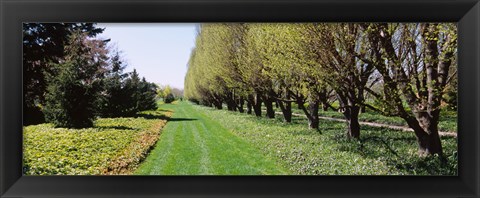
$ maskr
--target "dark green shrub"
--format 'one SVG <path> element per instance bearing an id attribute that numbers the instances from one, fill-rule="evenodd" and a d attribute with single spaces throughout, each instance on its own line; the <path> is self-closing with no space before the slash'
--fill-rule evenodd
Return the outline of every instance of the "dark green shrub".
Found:
<path id="1" fill-rule="evenodd" d="M 165 103 L 170 103 L 174 101 L 175 99 L 174 95 L 170 93 L 171 94 L 168 94 L 165 98 Z"/>
<path id="2" fill-rule="evenodd" d="M 141 111 L 149 110 L 153 110 L 157 109 L 156 96 L 156 91 L 157 87 L 154 83 L 150 83 L 145 80 L 145 78 L 143 78 L 139 85 L 139 98 L 138 109 Z"/>

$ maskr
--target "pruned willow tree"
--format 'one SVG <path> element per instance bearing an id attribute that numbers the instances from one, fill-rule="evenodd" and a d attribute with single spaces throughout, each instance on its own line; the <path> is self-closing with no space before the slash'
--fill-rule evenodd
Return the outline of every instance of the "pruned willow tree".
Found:
<path id="1" fill-rule="evenodd" d="M 342 23 L 338 24 L 306 24 L 304 30 L 306 37 L 304 40 L 309 48 L 313 49 L 318 66 L 318 70 L 322 71 L 320 76 L 335 92 L 340 105 L 339 109 L 343 114 L 348 124 L 348 131 L 347 136 L 353 138 L 360 138 L 359 112 L 362 107 L 366 105 L 365 100 L 365 89 L 375 82 L 370 77 L 375 70 L 374 66 L 363 62 L 358 58 L 351 54 L 364 53 L 367 49 L 365 44 L 365 39 L 360 29 L 359 25 L 351 23 Z"/>
<path id="2" fill-rule="evenodd" d="M 188 65 L 188 69 L 185 81 L 185 96 L 191 100 L 197 101 L 208 106 L 214 106 L 220 110 L 224 102 L 227 106 L 228 110 L 243 112 L 245 101 L 247 104 L 247 112 L 252 114 L 252 108 L 256 116 L 261 116 L 261 105 L 263 101 L 268 107 L 267 117 L 274 118 L 274 112 L 272 106 L 273 98 L 268 97 L 267 89 L 264 87 L 270 87 L 270 81 L 263 71 L 263 66 L 255 49 L 249 47 L 254 43 L 247 39 L 248 35 L 246 30 L 250 28 L 244 24 L 202 24 L 196 40 L 196 47 L 192 51 Z"/>
<path id="3" fill-rule="evenodd" d="M 399 24 L 375 23 L 373 24 L 362 24 L 363 31 L 368 38 L 368 46 L 371 50 L 362 54 L 355 54 L 366 63 L 373 65 L 381 76 L 383 93 L 367 89 L 379 102 L 378 111 L 390 116 L 398 116 L 404 119 L 414 131 L 419 145 L 419 155 L 437 154 L 442 155 L 442 148 L 438 128 L 441 108 L 442 96 L 449 81 L 454 78 L 456 74 L 449 71 L 456 66 L 457 35 L 455 24 L 420 23 L 416 24 Z"/>
<path id="4" fill-rule="evenodd" d="M 318 69 L 317 63 L 312 50 L 304 45 L 305 38 L 302 30 L 305 26 L 298 24 L 253 24 L 249 32 L 248 38 L 254 42 L 253 47 L 258 54 L 260 62 L 263 67 L 262 72 L 266 75 L 269 80 L 269 86 L 265 86 L 264 95 L 264 101 L 274 101 L 278 104 L 282 112 L 286 122 L 291 122 L 292 111 L 291 106 L 292 102 L 296 103 L 305 114 L 308 119 L 310 128 L 319 129 L 319 107 L 322 98 L 321 96 L 325 91 L 325 85 L 321 77 L 322 71 Z M 269 105 L 265 102 L 268 114 Z"/>
<path id="5" fill-rule="evenodd" d="M 224 102 L 229 110 L 238 110 L 243 112 L 242 100 L 237 84 L 235 67 L 234 63 L 233 52 L 235 45 L 231 28 L 224 24 L 202 24 L 196 40 L 196 47 L 192 52 L 188 67 L 189 67 L 185 81 L 185 93 L 186 97 L 196 99 L 203 104 L 221 109 Z"/>
<path id="6" fill-rule="evenodd" d="M 253 24 L 241 24 L 239 27 L 238 25 L 234 28 L 237 41 L 236 54 L 234 58 L 237 68 L 238 68 L 239 80 L 242 84 L 242 89 L 244 92 L 247 104 L 247 113 L 252 113 L 252 108 L 254 114 L 259 118 L 262 114 L 262 108 L 261 110 L 262 103 L 266 97 L 266 90 L 270 90 L 271 85 L 270 81 L 265 73 L 265 68 L 261 60 L 257 47 L 255 47 L 255 41 L 252 37 L 252 29 L 254 29 Z M 268 100 L 267 102 L 267 112 L 266 116 L 272 118 L 274 117 L 274 112 L 272 112 Z"/>
<path id="7" fill-rule="evenodd" d="M 412 24 L 362 23 L 347 23 L 327 24 L 323 23 L 273 24 L 237 24 L 202 24 L 199 30 L 195 47 L 192 51 L 185 80 L 185 96 L 192 101 L 219 108 L 224 104 L 231 110 L 243 111 L 243 103 L 247 103 L 247 113 L 252 113 L 252 109 L 256 116 L 262 116 L 262 103 L 266 109 L 266 116 L 272 119 L 275 115 L 274 104 L 282 111 L 285 122 L 292 122 L 292 104 L 296 104 L 305 114 L 308 119 L 310 128 L 319 129 L 319 105 L 326 109 L 333 92 L 340 105 L 338 109 L 342 112 L 347 122 L 347 137 L 360 139 L 359 112 L 366 107 L 388 116 L 402 117 L 415 132 L 420 149 L 419 155 L 442 154 L 442 148 L 438 131 L 438 125 L 442 101 L 451 104 L 455 99 L 454 84 L 456 80 L 456 27 L 452 24 L 434 24 L 430 23 Z"/>

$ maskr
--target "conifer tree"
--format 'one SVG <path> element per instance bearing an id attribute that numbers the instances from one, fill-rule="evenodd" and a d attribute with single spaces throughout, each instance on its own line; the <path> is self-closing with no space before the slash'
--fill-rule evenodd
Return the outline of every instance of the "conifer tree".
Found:
<path id="1" fill-rule="evenodd" d="M 156 84 L 147 82 L 145 78 L 142 78 L 142 81 L 140 82 L 139 89 L 139 103 L 138 110 L 140 111 L 149 110 L 153 110 L 157 108 L 156 101 L 156 88 L 157 90 Z"/>
<path id="2" fill-rule="evenodd" d="M 78 31 L 70 36 L 69 43 L 65 48 L 65 58 L 57 64 L 52 65 L 56 75 L 47 75 L 48 84 L 44 112 L 47 121 L 52 123 L 58 127 L 81 128 L 93 126 L 95 111 L 95 104 L 100 90 L 99 69 L 102 65 L 105 57 L 99 56 L 92 54 L 92 47 L 87 46 L 87 39 L 85 34 Z"/>
<path id="3" fill-rule="evenodd" d="M 139 106 L 140 94 L 139 95 L 140 78 L 135 68 L 130 74 L 129 77 L 125 80 L 124 93 L 125 100 L 124 113 L 125 116 L 135 116 L 136 114 L 139 110 Z"/>
<path id="4" fill-rule="evenodd" d="M 124 90 L 123 85 L 124 80 L 127 76 L 127 74 L 124 74 L 123 71 L 126 66 L 122 61 L 118 50 L 113 56 L 110 61 L 111 67 L 109 72 L 104 80 L 104 90 L 101 104 L 100 108 L 101 110 L 100 115 L 104 117 L 119 117 L 123 115 L 124 108 L 126 103 Z"/>

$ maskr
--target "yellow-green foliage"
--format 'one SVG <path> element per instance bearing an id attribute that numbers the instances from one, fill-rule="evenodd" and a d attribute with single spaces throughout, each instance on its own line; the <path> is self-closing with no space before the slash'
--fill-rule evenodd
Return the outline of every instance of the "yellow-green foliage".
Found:
<path id="1" fill-rule="evenodd" d="M 127 159 L 128 163 L 134 163 L 139 162 L 138 156 L 143 156 L 145 152 L 153 145 L 158 138 L 159 132 L 165 123 L 165 117 L 152 115 L 149 111 L 147 115 L 136 118 L 104 118 L 96 120 L 94 127 L 82 129 L 54 128 L 52 124 L 43 124 L 24 127 L 23 153 L 24 171 L 25 175 L 88 175 L 103 174 L 106 168 L 113 165 L 110 163 L 120 156 L 131 151 L 132 155 L 125 155 L 129 158 L 135 158 L 135 160 Z M 137 148 L 130 145 L 139 143 Z M 150 138 L 150 140 L 143 140 L 146 138 Z M 156 134 L 153 130 L 157 130 Z"/>
<path id="2" fill-rule="evenodd" d="M 161 130 L 167 122 L 167 120 L 160 120 L 154 123 L 150 128 L 139 133 L 135 140 L 130 143 L 113 161 L 111 161 L 106 169 L 104 169 L 103 174 L 106 174 L 110 175 L 115 174 L 129 174 L 138 167 L 140 163 L 147 155 L 152 146 L 156 143 L 160 136 Z M 162 116 L 160 112 L 156 111 L 151 111 L 153 112 L 149 112 L 149 115 L 158 116 Z M 171 117 L 172 113 L 169 111 L 163 114 L 168 117 Z"/>

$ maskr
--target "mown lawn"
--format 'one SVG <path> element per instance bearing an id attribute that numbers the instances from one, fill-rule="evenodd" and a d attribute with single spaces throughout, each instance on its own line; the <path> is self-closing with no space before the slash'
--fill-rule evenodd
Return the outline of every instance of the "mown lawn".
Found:
<path id="1" fill-rule="evenodd" d="M 170 112 L 158 110 L 159 111 L 149 111 L 143 112 L 136 117 L 122 118 L 100 118 L 95 121 L 94 127 L 81 129 L 54 128 L 52 124 L 45 124 L 33 125 L 24 127 L 23 154 L 24 174 L 29 175 L 86 175 L 109 174 L 129 174 L 145 156 L 147 152 L 157 140 Z"/>
<path id="2" fill-rule="evenodd" d="M 199 106 L 194 106 L 194 108 L 219 123 L 224 127 L 254 146 L 267 156 L 276 160 L 280 165 L 288 170 L 288 174 L 299 175 L 457 175 L 457 139 L 450 137 L 442 137 L 443 148 L 448 161 L 443 165 L 437 156 L 419 158 L 417 154 L 417 144 L 413 133 L 397 131 L 389 129 L 362 126 L 361 141 L 348 140 L 345 135 L 346 127 L 345 123 L 321 120 L 320 131 L 308 129 L 305 118 L 295 117 L 292 124 L 283 123 L 278 115 L 276 119 L 258 118 L 251 115 Z"/>
<path id="3" fill-rule="evenodd" d="M 163 131 L 160 139 L 143 164 L 137 170 L 134 174 L 143 175 L 264 175 L 287 174 L 283 168 L 269 156 L 262 153 L 258 148 L 232 133 L 222 126 L 226 125 L 218 120 L 213 120 L 204 114 L 205 110 L 197 108 L 186 102 L 179 102 L 176 104 L 165 104 L 160 107 L 171 110 L 175 113 L 169 120 Z"/>

